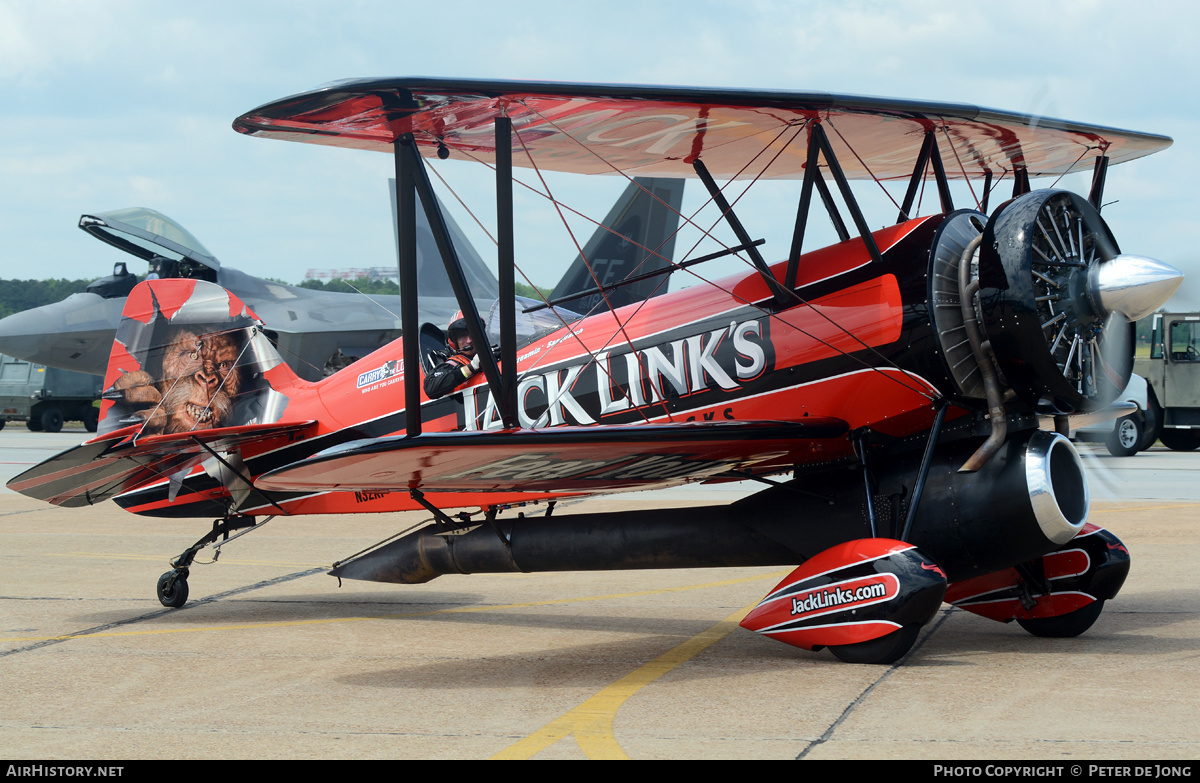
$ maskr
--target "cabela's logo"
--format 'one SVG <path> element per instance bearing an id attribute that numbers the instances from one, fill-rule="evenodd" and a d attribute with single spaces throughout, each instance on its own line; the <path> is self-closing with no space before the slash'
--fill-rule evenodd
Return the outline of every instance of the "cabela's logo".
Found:
<path id="1" fill-rule="evenodd" d="M 763 321 L 748 320 L 632 351 L 602 350 L 591 360 L 581 357 L 576 364 L 524 375 L 518 383 L 517 398 L 520 426 L 525 428 L 577 424 L 595 424 L 605 417 L 620 418 L 620 414 L 662 402 L 710 392 L 736 392 L 765 372 L 774 359 Z M 487 385 L 476 385 L 464 390 L 463 430 L 498 429 L 503 425 Z"/>

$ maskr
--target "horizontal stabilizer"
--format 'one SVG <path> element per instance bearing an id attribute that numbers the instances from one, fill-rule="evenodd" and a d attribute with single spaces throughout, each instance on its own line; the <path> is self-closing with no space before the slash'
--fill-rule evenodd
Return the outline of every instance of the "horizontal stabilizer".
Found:
<path id="1" fill-rule="evenodd" d="M 788 469 L 813 448 L 812 441 L 842 437 L 849 428 L 841 419 L 813 417 L 797 422 L 697 422 L 474 432 L 427 433 L 415 438 L 394 437 L 350 442 L 260 476 L 254 483 L 259 489 L 309 491 L 373 491 L 564 492 L 654 488 L 707 479 L 733 471 L 776 472 Z"/>
<path id="2" fill-rule="evenodd" d="M 293 436 L 314 425 L 312 421 L 301 421 L 231 427 L 161 435 L 137 436 L 141 426 L 135 425 L 105 434 L 60 453 L 10 480 L 7 485 L 13 491 L 60 506 L 77 507 L 94 504 L 193 467 L 211 456 L 211 452 L 228 453 L 248 444 L 272 438 Z"/>

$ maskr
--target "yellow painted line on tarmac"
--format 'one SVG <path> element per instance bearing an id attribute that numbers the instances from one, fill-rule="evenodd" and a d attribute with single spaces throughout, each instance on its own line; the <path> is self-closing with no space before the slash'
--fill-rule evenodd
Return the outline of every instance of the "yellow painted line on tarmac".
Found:
<path id="1" fill-rule="evenodd" d="M 613 723 L 617 712 L 624 703 L 641 689 L 726 637 L 759 602 L 755 601 L 620 679 L 544 727 L 493 756 L 493 760 L 525 760 L 566 738 L 573 736 L 584 754 L 590 759 L 625 760 L 629 758 L 614 737 Z"/>
<path id="2" fill-rule="evenodd" d="M 727 586 L 773 578 L 781 579 L 789 571 L 776 571 L 761 575 L 689 585 L 640 591 L 574 598 L 552 599 L 510 604 L 461 607 L 395 614 L 304 620 L 143 630 L 111 631 L 50 636 L 0 638 L 0 643 L 15 642 L 47 641 L 172 634 L 198 633 L 220 631 L 279 628 L 313 625 L 411 618 L 450 614 L 490 612 L 514 609 L 619 599 Z"/>

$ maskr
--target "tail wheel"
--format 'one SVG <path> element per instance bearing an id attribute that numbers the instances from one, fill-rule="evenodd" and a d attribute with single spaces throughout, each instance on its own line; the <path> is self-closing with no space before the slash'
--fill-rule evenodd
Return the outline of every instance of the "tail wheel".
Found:
<path id="1" fill-rule="evenodd" d="M 845 663 L 887 665 L 897 662 L 910 650 L 918 637 L 921 625 L 912 624 L 902 627 L 898 630 L 879 638 L 864 642 L 846 645 L 836 645 L 828 647 L 832 654 Z"/>
<path id="2" fill-rule="evenodd" d="M 170 571 L 163 574 L 159 579 L 157 585 L 157 595 L 162 605 L 169 608 L 179 608 L 185 604 L 189 595 L 189 589 L 186 574 L 182 574 L 178 571 Z"/>
<path id="3" fill-rule="evenodd" d="M 1026 619 L 1017 619 L 1018 624 L 1029 633 L 1035 636 L 1049 638 L 1068 638 L 1080 635 L 1089 629 L 1101 614 L 1105 602 L 1101 600 L 1096 600 L 1084 607 L 1060 616 L 1046 618 Z"/>
<path id="4" fill-rule="evenodd" d="M 1131 373 L 1133 326 L 1119 313 L 1108 314 L 1100 304 L 1093 279 L 1101 263 L 1113 259 L 1120 252 L 1114 238 L 1096 209 L 1082 197 L 1066 191 L 1047 190 L 1031 193 L 1009 202 L 993 215 L 984 232 L 979 264 L 981 311 L 992 348 L 1009 383 L 1030 401 L 1045 399 L 1060 411 L 1093 410 L 1107 405 L 1126 384 Z"/>

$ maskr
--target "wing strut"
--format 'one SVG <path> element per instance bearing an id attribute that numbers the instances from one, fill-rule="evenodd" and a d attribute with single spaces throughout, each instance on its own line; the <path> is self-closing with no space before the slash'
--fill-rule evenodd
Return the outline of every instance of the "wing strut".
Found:
<path id="1" fill-rule="evenodd" d="M 843 242 L 849 238 L 833 203 L 827 187 L 819 172 L 818 154 L 823 157 L 836 183 L 864 244 L 874 262 L 881 263 L 882 257 L 871 231 L 853 194 L 821 123 L 812 122 L 807 154 L 807 161 L 789 260 L 783 287 L 787 292 L 794 289 L 810 204 L 812 188 L 816 186 Z M 778 286 L 774 278 L 768 275 L 770 281 Z"/>
<path id="2" fill-rule="evenodd" d="M 496 177 L 498 264 L 498 292 L 500 311 L 500 364 L 505 370 L 500 376 L 500 388 L 493 391 L 505 428 L 518 428 L 517 408 L 515 308 L 516 304 L 514 234 L 513 230 L 512 123 L 508 116 L 499 116 L 495 118 Z"/>
<path id="3" fill-rule="evenodd" d="M 817 147 L 811 143 L 811 137 L 807 152 L 807 158 L 791 248 L 789 253 L 784 285 L 789 290 L 794 290 L 810 206 L 813 186 L 820 179 Z M 826 203 L 828 208 L 829 203 L 827 198 Z"/>
<path id="4" fill-rule="evenodd" d="M 931 159 L 938 188 L 940 201 L 943 213 L 948 214 L 954 211 L 954 207 L 944 166 L 936 140 L 929 131 L 932 147 Z"/>
<path id="5" fill-rule="evenodd" d="M 935 145 L 935 139 L 932 131 L 926 131 L 922 145 L 910 179 L 906 193 L 896 222 L 900 223 L 911 218 L 913 205 L 920 185 L 924 179 L 924 175 L 932 150 Z"/>
<path id="6" fill-rule="evenodd" d="M 775 295 L 776 300 L 782 305 L 787 303 L 784 297 L 785 291 L 774 277 L 764 259 L 718 186 L 701 159 L 697 157 L 692 164 L 694 169 L 738 239 L 745 248 L 753 263 Z"/>
<path id="7" fill-rule="evenodd" d="M 416 334 L 415 251 L 415 207 L 412 191 L 419 197 L 455 295 L 466 322 L 467 330 L 476 346 L 482 369 L 505 426 L 516 426 L 515 391 L 505 397 L 496 360 L 489 348 L 490 342 L 483 330 L 482 322 L 430 182 L 423 160 L 411 134 L 403 134 L 395 144 L 399 222 L 401 233 L 402 328 L 407 336 Z M 421 433 L 417 341 L 406 338 L 404 342 L 406 435 L 413 437 Z M 501 255 L 507 252 L 509 263 L 500 265 L 502 280 L 506 276 L 511 291 L 512 275 L 511 177 L 508 178 L 507 219 L 501 217 Z M 515 336 L 513 299 L 510 295 L 506 304 L 501 287 L 501 302 L 506 311 L 501 321 L 507 321 Z M 509 350 L 515 361 L 515 337 L 510 336 Z M 506 232 L 508 248 L 504 250 Z M 507 152 L 511 160 L 511 144 Z M 507 168 L 511 174 L 511 161 Z M 498 191 L 502 189 L 498 178 Z"/>
<path id="8" fill-rule="evenodd" d="M 1016 198 L 1032 191 L 1027 167 L 1023 165 L 1018 165 L 1014 170 L 1014 182 L 1012 198 Z"/>
<path id="9" fill-rule="evenodd" d="M 397 202 L 397 218 L 399 249 L 399 284 L 401 299 L 401 326 L 404 337 L 402 345 L 405 374 L 404 389 L 406 432 L 407 437 L 415 437 L 421 434 L 422 424 L 420 393 L 421 385 L 420 373 L 415 371 L 420 366 L 419 341 L 410 337 L 418 333 L 418 293 L 417 270 L 415 195 L 412 183 L 413 157 L 405 153 L 405 149 L 414 147 L 412 134 L 403 134 L 394 143 Z"/>
<path id="10" fill-rule="evenodd" d="M 904 527 L 899 537 L 900 541 L 907 541 L 910 534 L 917 510 L 929 472 L 933 454 L 948 407 L 948 403 L 943 399 L 934 402 L 935 417 L 929 433 L 905 521 Z"/>
<path id="11" fill-rule="evenodd" d="M 1108 156 L 1100 155 L 1095 161 L 1092 184 L 1088 198 L 1089 203 L 1099 211 L 1101 206 L 1106 177 L 1106 173 L 1109 161 Z"/>
<path id="12" fill-rule="evenodd" d="M 928 129 L 924 135 L 924 140 L 911 176 L 905 196 L 897 219 L 897 223 L 910 219 L 914 200 L 928 164 L 932 159 L 942 210 L 946 215 L 954 210 L 947 177 L 934 131 Z"/>

